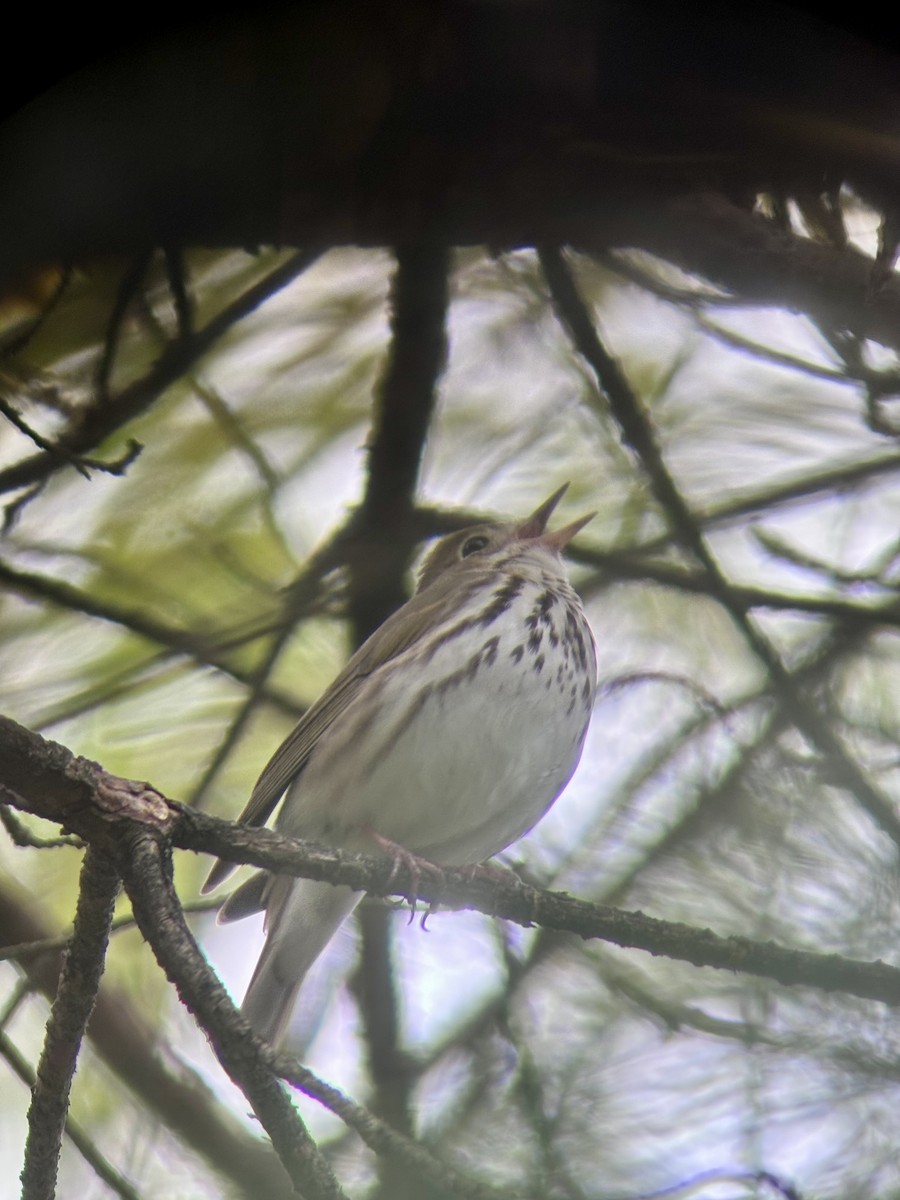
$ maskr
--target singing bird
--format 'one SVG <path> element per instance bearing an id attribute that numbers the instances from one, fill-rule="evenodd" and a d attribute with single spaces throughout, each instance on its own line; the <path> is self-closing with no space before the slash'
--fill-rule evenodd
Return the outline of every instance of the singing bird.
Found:
<path id="1" fill-rule="evenodd" d="M 524 520 L 485 522 L 442 538 L 425 560 L 413 597 L 374 632 L 276 751 L 259 778 L 240 821 L 262 825 L 284 795 L 275 825 L 281 833 L 355 851 L 391 847 L 438 865 L 478 865 L 522 837 L 543 816 L 567 784 L 582 754 L 597 685 L 597 647 L 579 598 L 569 583 L 560 553 L 594 513 L 548 533 L 547 522 L 566 489 L 565 484 Z M 283 1039 L 303 977 L 363 895 L 345 887 L 258 871 L 226 900 L 218 920 L 231 921 L 265 909 L 266 941 L 241 1008 L 256 1032 L 276 1047 Z M 203 891 L 216 887 L 234 868 L 221 860 L 214 866 Z"/>

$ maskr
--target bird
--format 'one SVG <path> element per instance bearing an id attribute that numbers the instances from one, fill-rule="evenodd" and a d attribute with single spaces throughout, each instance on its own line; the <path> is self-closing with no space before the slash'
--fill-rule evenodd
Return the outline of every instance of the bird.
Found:
<path id="1" fill-rule="evenodd" d="M 263 825 L 284 797 L 274 825 L 280 833 L 358 852 L 387 849 L 434 866 L 477 866 L 519 840 L 541 819 L 568 783 L 582 755 L 598 681 L 598 647 L 579 597 L 569 582 L 561 551 L 596 514 L 591 513 L 551 533 L 546 524 L 569 485 L 563 485 L 524 519 L 483 522 L 444 536 L 426 556 L 412 597 L 373 632 L 278 748 L 261 773 L 239 822 Z M 265 910 L 265 943 L 241 1006 L 254 1032 L 277 1049 L 282 1046 L 305 974 L 364 895 L 347 887 L 258 871 L 228 897 L 217 918 L 224 923 Z M 235 867 L 221 859 L 214 866 L 202 890 L 216 888 Z"/>

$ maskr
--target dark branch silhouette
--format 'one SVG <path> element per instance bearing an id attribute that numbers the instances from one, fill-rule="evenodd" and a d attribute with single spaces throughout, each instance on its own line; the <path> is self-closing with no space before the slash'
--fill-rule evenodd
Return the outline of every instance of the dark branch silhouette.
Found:
<path id="1" fill-rule="evenodd" d="M 666 466 L 648 420 L 618 364 L 602 344 L 559 250 L 543 249 L 541 259 L 555 303 L 572 336 L 574 344 L 594 370 L 628 446 L 635 452 L 673 529 L 674 535 L 697 559 L 708 580 L 710 594 L 724 607 L 741 631 L 750 649 L 763 665 L 776 692 L 782 695 L 797 728 L 809 739 L 865 811 L 900 846 L 900 816 L 890 799 L 876 786 L 842 744 L 824 716 L 798 694 L 789 672 L 765 637 L 751 620 L 748 605 L 731 587 L 707 545 L 700 528 Z"/>

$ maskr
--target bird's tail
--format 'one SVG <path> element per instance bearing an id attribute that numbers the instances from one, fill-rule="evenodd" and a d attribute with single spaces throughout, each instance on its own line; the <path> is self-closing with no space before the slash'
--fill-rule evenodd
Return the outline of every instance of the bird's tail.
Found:
<path id="1" fill-rule="evenodd" d="M 277 1049 L 285 1034 L 300 987 L 307 972 L 340 926 L 363 898 L 363 894 L 345 887 L 312 881 L 278 877 L 271 879 L 267 899 L 267 939 L 242 1004 L 242 1012 L 256 1033 Z"/>

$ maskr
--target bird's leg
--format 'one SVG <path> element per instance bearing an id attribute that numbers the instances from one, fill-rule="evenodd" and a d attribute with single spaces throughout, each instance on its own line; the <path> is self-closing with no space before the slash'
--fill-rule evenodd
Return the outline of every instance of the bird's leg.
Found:
<path id="1" fill-rule="evenodd" d="M 405 866 L 410 875 L 412 887 L 409 899 L 410 907 L 410 924 L 417 913 L 418 887 L 421 876 L 426 873 L 431 874 L 439 886 L 445 878 L 443 868 L 429 860 L 414 854 L 401 845 L 369 828 L 368 834 L 378 847 L 393 858 L 393 866 L 387 882 L 388 889 L 392 885 L 401 867 Z M 435 906 L 433 901 L 428 911 Z"/>

